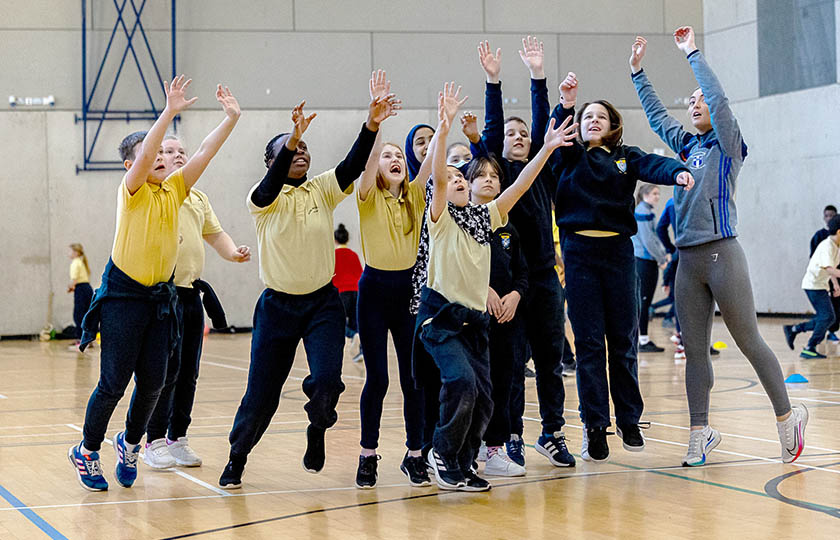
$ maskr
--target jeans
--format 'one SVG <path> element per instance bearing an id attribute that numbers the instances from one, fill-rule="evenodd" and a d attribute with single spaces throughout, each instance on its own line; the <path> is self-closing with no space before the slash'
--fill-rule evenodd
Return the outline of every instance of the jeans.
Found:
<path id="1" fill-rule="evenodd" d="M 816 315 L 809 321 L 797 325 L 795 329 L 801 332 L 813 331 L 807 345 L 808 348 L 813 348 L 820 344 L 824 339 L 829 328 L 835 321 L 835 315 L 829 291 L 823 290 L 810 290 L 806 289 L 805 292 L 810 302 L 816 311 Z"/>

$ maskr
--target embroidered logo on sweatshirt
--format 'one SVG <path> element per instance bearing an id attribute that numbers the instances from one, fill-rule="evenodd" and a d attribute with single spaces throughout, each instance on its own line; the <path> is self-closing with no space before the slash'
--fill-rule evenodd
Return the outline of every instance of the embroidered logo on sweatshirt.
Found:
<path id="1" fill-rule="evenodd" d="M 500 236 L 502 248 L 505 250 L 509 250 L 511 245 L 511 237 L 510 233 L 502 233 L 498 236 Z"/>
<path id="2" fill-rule="evenodd" d="M 627 167 L 625 158 L 622 158 L 615 161 L 616 165 L 618 169 L 622 174 L 626 173 Z"/>
<path id="3" fill-rule="evenodd" d="M 699 149 L 692 154 L 691 154 L 686 162 L 690 168 L 695 170 L 703 168 L 705 164 L 705 158 L 708 153 L 708 149 Z"/>

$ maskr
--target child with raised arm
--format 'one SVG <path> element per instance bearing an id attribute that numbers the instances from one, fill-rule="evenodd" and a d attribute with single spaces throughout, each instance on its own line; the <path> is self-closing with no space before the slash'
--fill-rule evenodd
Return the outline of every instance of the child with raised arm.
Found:
<path id="1" fill-rule="evenodd" d="M 684 466 L 699 466 L 705 464 L 707 455 L 721 442 L 720 433 L 709 425 L 710 394 L 713 384 L 713 370 L 709 354 L 713 319 L 716 302 L 728 329 L 757 374 L 773 406 L 783 461 L 791 462 L 798 458 L 804 447 L 804 432 L 809 413 L 803 405 L 791 406 L 779 361 L 759 333 L 747 261 L 737 238 L 737 213 L 734 196 L 737 176 L 748 153 L 739 127 L 720 82 L 695 44 L 692 27 L 680 27 L 674 33 L 675 44 L 686 56 L 699 86 L 691 95 L 687 112 L 696 134 L 686 131 L 678 120 L 670 115 L 656 94 L 641 65 L 648 44 L 643 37 L 637 37 L 631 48 L 630 63 L 633 82 L 651 127 L 697 177 L 697 188 L 691 192 L 675 190 L 674 201 L 676 215 L 675 242 L 680 252 L 680 262 L 677 270 L 675 298 L 686 356 L 686 384 L 691 426 L 688 450 L 683 461 Z"/>
<path id="2" fill-rule="evenodd" d="M 537 394 L 543 431 L 533 447 L 556 467 L 575 466 L 574 457 L 568 452 L 563 431 L 565 394 L 561 365 L 565 339 L 564 324 L 565 318 L 563 292 L 554 269 L 555 255 L 552 234 L 551 209 L 551 191 L 554 181 L 551 170 L 544 168 L 539 173 L 538 180 L 511 212 L 510 219 L 522 239 L 522 248 L 529 271 L 529 288 L 520 308 L 536 369 Z M 520 57 L 530 72 L 532 120 L 531 131 L 520 117 L 504 117 L 500 78 L 500 49 L 493 53 L 487 40 L 478 45 L 479 60 L 486 76 L 485 107 L 485 123 L 479 143 L 471 146 L 474 157 L 494 155 L 503 168 L 502 189 L 510 187 L 526 166 L 541 150 L 550 112 L 544 67 L 543 44 L 531 36 L 524 39 Z M 520 433 L 512 433 L 507 446 L 508 455 L 520 465 L 525 465 L 524 444 Z M 513 395 L 524 396 L 524 368 L 514 374 L 513 383 L 517 388 Z M 512 403 L 512 410 L 524 409 L 524 403 Z"/>
<path id="3" fill-rule="evenodd" d="M 305 116 L 302 101 L 292 112 L 293 132 L 279 134 L 268 142 L 265 153 L 266 175 L 249 192 L 246 202 L 256 226 L 261 278 L 266 287 L 256 304 L 247 388 L 237 411 L 229 438 L 231 446 L 228 462 L 218 483 L 224 489 L 239 488 L 248 455 L 266 431 L 278 406 L 282 388 L 291 370 L 298 344 L 303 340 L 310 372 L 303 382 L 303 391 L 309 400 L 304 407 L 310 423 L 307 429 L 307 447 L 301 464 L 310 473 L 320 473 L 325 463 L 325 431 L 337 422 L 336 404 L 344 387 L 341 377 L 345 332 L 345 313 L 338 291 L 332 283 L 335 267 L 333 210 L 353 191 L 353 182 L 362 173 L 373 146 L 380 123 L 397 112 L 399 102 L 392 93 L 370 101 L 367 119 L 348 155 L 334 168 L 308 180 L 310 156 L 302 137 L 316 115 Z"/>
<path id="4" fill-rule="evenodd" d="M 470 204 L 468 184 L 459 170 L 445 164 L 446 138 L 459 107 L 466 99 L 459 101 L 459 92 L 451 82 L 439 96 L 439 122 L 434 144 L 433 191 L 427 218 L 430 238 L 427 285 L 422 290 L 417 326 L 421 341 L 441 373 L 440 413 L 433 437 L 433 447 L 428 456 L 429 465 L 434 469 L 438 487 L 449 490 L 486 491 L 491 485 L 474 472 L 472 465 L 492 411 L 491 389 L 487 331 L 489 320 L 486 310 L 490 273 L 490 238 L 493 231 L 506 223 L 509 211 L 528 189 L 553 150 L 566 142 L 568 135 L 562 131 L 568 123 L 555 130 L 552 122 L 546 135 L 544 147 L 529 163 L 515 181 L 495 200 L 485 205 Z"/>
<path id="5" fill-rule="evenodd" d="M 178 343 L 168 365 L 167 379 L 148 424 L 143 459 L 149 467 L 162 469 L 174 466 L 196 467 L 202 465 L 202 460 L 190 445 L 186 435 L 191 419 L 204 337 L 205 320 L 200 288 L 195 285 L 200 278 L 205 264 L 205 242 L 214 248 L 221 258 L 231 262 L 242 263 L 250 261 L 250 247 L 242 245 L 238 247 L 221 225 L 206 194 L 193 186 L 181 207 L 179 213 L 179 229 L 180 241 L 174 277 L 178 298 L 178 310 L 180 322 Z M 187 165 L 189 159 L 181 140 L 177 136 L 167 135 L 162 144 L 168 175 Z M 227 114 L 238 118 L 240 112 L 238 104 L 228 88 L 217 89 Z"/>
<path id="6" fill-rule="evenodd" d="M 576 118 L 580 126 L 577 142 L 554 153 L 552 166 L 557 182 L 555 197 L 556 222 L 561 233 L 569 316 L 574 333 L 577 359 L 577 380 L 581 418 L 585 425 L 581 454 L 583 460 L 601 462 L 608 460 L 607 428 L 611 425 L 609 401 L 611 395 L 615 409 L 617 431 L 627 451 L 643 451 L 645 443 L 638 426 L 643 408 L 637 373 L 638 311 L 634 250 L 631 238 L 638 230 L 633 211 L 637 180 L 663 185 L 681 185 L 691 189 L 693 180 L 687 168 L 675 160 L 645 153 L 638 148 L 622 144 L 623 125 L 620 113 L 607 101 L 599 100 L 582 106 Z M 561 100 L 551 116 L 559 121 L 573 117 L 579 82 L 574 74 L 570 72 L 560 86 Z"/>
<path id="7" fill-rule="evenodd" d="M 118 190 L 116 232 L 111 257 L 102 276 L 102 283 L 83 322 L 82 349 L 93 340 L 98 330 L 101 334 L 100 379 L 87 405 L 82 443 L 69 449 L 68 457 L 82 486 L 91 491 L 107 490 L 108 484 L 102 473 L 98 454 L 112 413 L 134 374 L 136 389 L 127 414 L 125 430 L 114 436 L 113 445 L 117 459 L 115 475 L 118 483 L 124 487 L 132 487 L 137 475 L 136 465 L 141 440 L 166 378 L 167 362 L 178 339 L 177 295 L 173 279 L 178 247 L 179 209 L 189 191 L 235 126 L 239 115 L 226 106 L 221 91 L 217 88 L 217 99 L 225 106 L 226 118 L 203 142 L 198 152 L 180 169 L 168 176 L 161 145 L 166 129 L 174 117 L 194 103 L 198 98 L 186 99 L 185 92 L 191 81 L 182 75 L 164 87 L 167 95 L 167 105 L 148 133 L 133 133 L 123 140 L 119 148 L 127 171 Z"/>

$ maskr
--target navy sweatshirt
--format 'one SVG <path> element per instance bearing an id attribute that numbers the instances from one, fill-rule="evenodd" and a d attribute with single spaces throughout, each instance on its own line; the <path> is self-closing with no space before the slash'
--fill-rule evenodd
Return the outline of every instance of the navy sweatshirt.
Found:
<path id="1" fill-rule="evenodd" d="M 621 145 L 609 152 L 605 148 L 598 147 L 588 150 L 578 141 L 571 146 L 559 148 L 552 154 L 551 167 L 557 180 L 555 195 L 555 208 L 556 222 L 561 231 L 574 232 L 584 230 L 595 230 L 608 231 L 628 236 L 636 235 L 637 225 L 634 216 L 634 194 L 637 180 L 662 185 L 675 185 L 677 174 L 689 170 L 678 161 L 653 154 L 647 154 L 637 147 Z M 557 126 L 568 116 L 574 116 L 574 108 L 565 109 L 559 103 L 552 113 Z"/>
<path id="2" fill-rule="evenodd" d="M 489 284 L 501 298 L 516 289 L 524 299 L 528 286 L 528 268 L 522 252 L 520 238 L 514 226 L 509 223 L 503 227 L 496 229 L 493 233 L 490 240 L 491 254 L 491 270 Z"/>
<path id="3" fill-rule="evenodd" d="M 531 275 L 553 270 L 555 262 L 551 217 L 551 193 L 546 187 L 554 185 L 555 181 L 548 167 L 544 167 L 530 189 L 526 192 L 509 213 L 509 219 L 518 232 L 521 242 L 521 248 Z M 499 161 L 504 173 L 501 182 L 502 191 L 512 185 L 527 164 L 525 161 L 510 161 L 502 157 L 504 142 L 504 115 L 501 84 L 487 83 L 485 97 L 485 123 L 480 142 L 470 148 L 474 157 L 491 155 Z M 543 144 L 545 132 L 548 124 L 550 109 L 546 79 L 535 80 L 531 79 L 531 102 L 532 114 L 530 159 L 538 153 Z"/>

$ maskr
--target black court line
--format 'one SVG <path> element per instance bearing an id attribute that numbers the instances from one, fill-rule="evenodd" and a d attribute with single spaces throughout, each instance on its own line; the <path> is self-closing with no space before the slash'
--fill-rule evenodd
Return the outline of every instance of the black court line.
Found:
<path id="1" fill-rule="evenodd" d="M 174 536 L 166 537 L 160 540 L 175 540 L 200 536 L 252 526 L 330 512 L 372 506 L 376 505 L 452 495 L 464 495 L 468 496 L 475 495 L 485 496 L 486 495 L 457 491 L 446 491 L 440 490 L 432 493 L 366 502 L 318 509 L 280 516 L 247 522 Z M 615 474 L 625 474 L 627 470 L 617 470 L 560 476 L 527 480 L 496 485 L 491 489 L 496 490 L 502 488 L 580 478 L 585 478 L 593 476 L 607 476 Z M 665 472 L 670 470 L 679 471 L 691 470 L 679 465 L 658 467 L 653 470 L 643 469 L 643 472 Z M 715 463 L 716 465 L 727 464 L 740 464 L 761 461 L 757 459 L 740 459 L 736 460 Z M 815 457 L 821 454 L 807 456 Z"/>
<path id="2" fill-rule="evenodd" d="M 815 470 L 813 469 L 799 469 L 799 470 L 784 474 L 771 479 L 764 485 L 764 490 L 767 495 L 783 503 L 796 507 L 804 509 L 823 513 L 831 517 L 840 518 L 840 508 L 833 507 L 787 497 L 781 494 L 779 490 L 779 486 L 784 480 Z M 826 468 L 840 465 L 840 461 L 822 466 Z"/>

